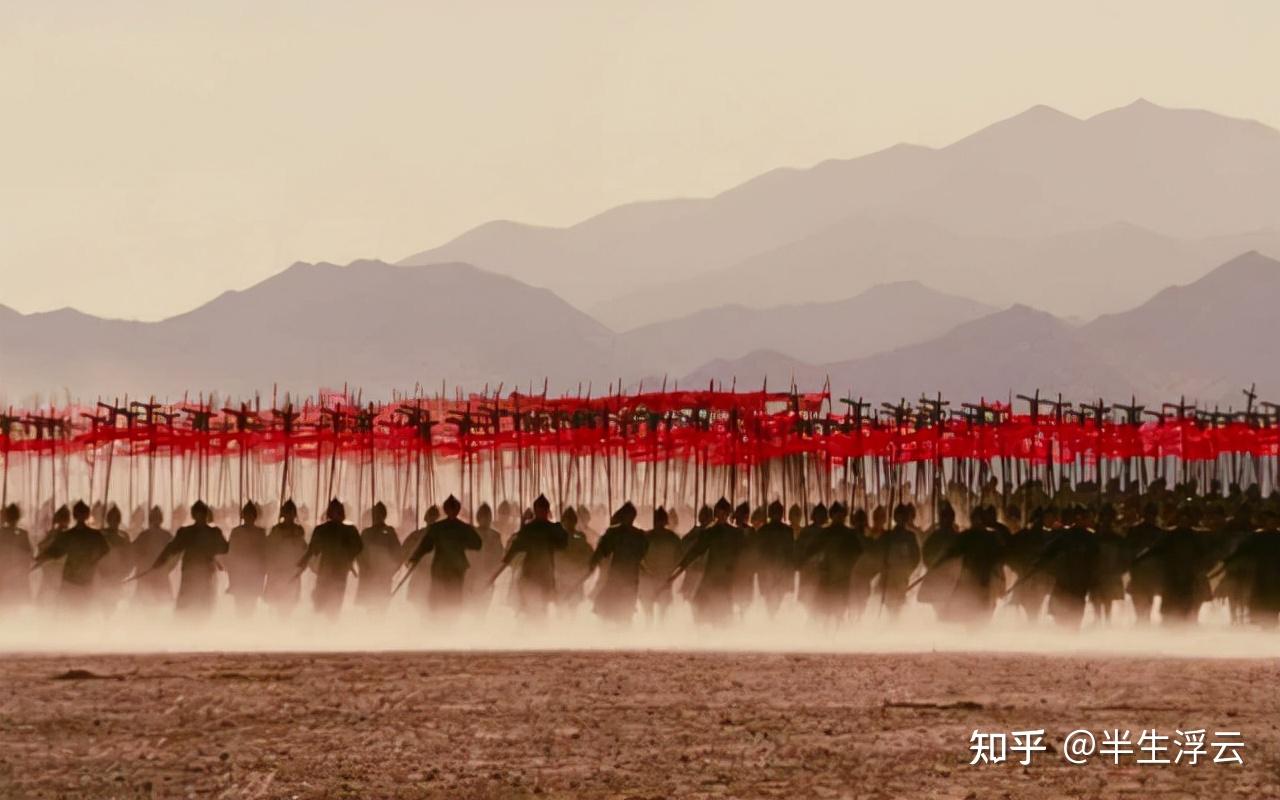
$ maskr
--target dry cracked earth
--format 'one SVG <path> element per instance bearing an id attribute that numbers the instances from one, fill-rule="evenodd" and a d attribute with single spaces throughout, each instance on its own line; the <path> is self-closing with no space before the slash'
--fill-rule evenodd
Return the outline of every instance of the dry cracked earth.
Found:
<path id="1" fill-rule="evenodd" d="M 521 652 L 513 653 L 246 654 L 103 656 L 6 656 L 0 663 L 7 691 L 0 702 L 0 796 L 18 798 L 424 798 L 704 798 L 708 797 L 905 798 L 1280 797 L 1280 667 L 1274 661 L 964 654 L 812 655 L 639 652 Z M 1180 729 L 1240 730 L 1246 744 L 1243 765 L 1152 766 L 1070 765 L 1060 754 L 1063 734 L 1076 729 Z M 970 766 L 970 733 L 1045 727 L 1049 748 L 1029 768 L 1011 764 Z"/>

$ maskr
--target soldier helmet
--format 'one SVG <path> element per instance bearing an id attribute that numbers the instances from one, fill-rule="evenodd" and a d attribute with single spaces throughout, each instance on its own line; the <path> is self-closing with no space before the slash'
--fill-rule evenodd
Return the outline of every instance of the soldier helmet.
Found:
<path id="1" fill-rule="evenodd" d="M 251 516 L 255 517 L 258 515 L 259 511 L 257 507 L 253 501 L 247 501 L 241 509 L 241 513 L 242 517 L 247 517 Z"/>
<path id="2" fill-rule="evenodd" d="M 16 522 L 21 516 L 21 512 L 19 506 L 15 503 L 10 503 L 3 508 L 4 519 L 9 522 Z"/>
<path id="3" fill-rule="evenodd" d="M 714 510 L 717 512 L 732 512 L 732 506 L 726 498 L 722 497 L 715 503 Z"/>
<path id="4" fill-rule="evenodd" d="M 490 506 L 487 502 L 482 502 L 477 509 L 477 515 L 484 514 L 492 514 L 492 510 Z"/>
<path id="5" fill-rule="evenodd" d="M 387 513 L 387 508 L 385 504 L 381 501 L 377 501 L 372 507 L 372 511 L 376 513 L 385 514 Z"/>
<path id="6" fill-rule="evenodd" d="M 53 517 L 54 521 L 57 522 L 61 520 L 66 520 L 70 518 L 70 510 L 64 503 L 54 512 Z"/>
<path id="7" fill-rule="evenodd" d="M 335 497 L 330 500 L 327 506 L 326 513 L 330 515 L 337 513 L 345 516 L 345 508 L 342 502 Z"/>
<path id="8" fill-rule="evenodd" d="M 190 512 L 192 515 L 201 514 L 206 514 L 209 512 L 209 508 L 203 500 L 197 499 L 190 508 Z"/>
<path id="9" fill-rule="evenodd" d="M 669 515 L 667 511 L 663 506 L 658 506 L 653 513 L 653 521 L 654 527 L 663 527 L 669 522 Z"/>
<path id="10" fill-rule="evenodd" d="M 153 506 L 148 513 L 148 522 L 154 525 L 159 525 L 163 520 L 163 510 L 158 506 Z"/>
<path id="11" fill-rule="evenodd" d="M 784 513 L 785 509 L 783 505 L 780 501 L 776 499 L 768 505 L 767 510 L 770 515 L 775 514 L 780 515 Z"/>
<path id="12" fill-rule="evenodd" d="M 443 509 L 446 513 L 457 513 L 461 508 L 461 503 L 456 497 L 451 494 L 445 500 L 442 505 Z"/>
<path id="13" fill-rule="evenodd" d="M 570 505 L 565 507 L 561 515 L 561 521 L 576 524 L 578 520 L 578 515 L 573 506 Z"/>
<path id="14" fill-rule="evenodd" d="M 615 516 L 621 522 L 627 522 L 634 521 L 637 515 L 637 510 L 631 502 L 627 501 L 618 509 Z"/>
<path id="15" fill-rule="evenodd" d="M 550 510 L 550 501 L 542 493 L 533 501 L 533 508 L 541 510 Z"/>
<path id="16" fill-rule="evenodd" d="M 834 501 L 830 507 L 830 516 L 844 515 L 847 510 L 843 503 L 839 501 Z"/>
<path id="17" fill-rule="evenodd" d="M 73 516 L 79 517 L 88 515 L 90 511 L 90 507 L 82 500 L 78 500 L 74 505 L 72 509 Z"/>
<path id="18" fill-rule="evenodd" d="M 293 500 L 289 498 L 281 505 L 280 510 L 281 514 L 297 514 L 297 507 Z"/>

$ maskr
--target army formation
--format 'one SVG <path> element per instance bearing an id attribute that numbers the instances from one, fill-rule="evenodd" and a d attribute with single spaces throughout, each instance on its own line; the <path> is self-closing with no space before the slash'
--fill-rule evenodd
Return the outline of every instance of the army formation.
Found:
<path id="1" fill-rule="evenodd" d="M 522 510 L 510 502 L 480 505 L 470 514 L 452 494 L 405 535 L 391 525 L 384 503 L 357 513 L 335 498 L 308 532 L 292 499 L 270 510 L 268 522 L 255 502 L 219 512 L 239 517 L 227 533 L 214 524 L 215 511 L 199 501 L 173 515 L 181 524 L 171 532 L 161 509 L 135 509 L 127 531 L 119 507 L 80 501 L 52 510 L 50 528 L 34 535 L 23 527 L 22 508 L 9 503 L 0 518 L 0 601 L 8 608 L 31 604 L 67 612 L 110 614 L 123 605 L 173 610 L 185 620 L 206 617 L 222 603 L 244 616 L 263 610 L 284 617 L 303 605 L 330 619 L 350 605 L 381 612 L 398 596 L 430 617 L 484 612 L 496 602 L 510 602 L 519 614 L 536 620 L 586 607 L 608 623 L 660 622 L 676 604 L 687 603 L 700 625 L 727 625 L 757 605 L 772 616 L 787 602 L 797 602 L 825 625 L 866 618 L 895 618 L 910 604 L 926 604 L 940 622 L 978 626 L 1004 606 L 1027 621 L 1045 620 L 1070 629 L 1121 620 L 1181 627 L 1195 623 L 1207 604 L 1225 605 L 1233 622 L 1269 629 L 1280 623 L 1280 493 L 1234 484 L 1152 481 L 1146 485 L 1063 481 L 1050 493 L 1038 478 L 1003 491 L 993 477 L 973 488 L 955 481 L 921 513 L 910 492 L 861 494 L 855 508 L 837 500 L 805 507 L 775 499 L 755 507 L 721 498 L 696 510 L 622 504 L 608 514 L 603 506 L 568 505 L 556 511 L 544 495 Z M 511 574 L 508 592 L 494 593 L 506 572 Z"/>

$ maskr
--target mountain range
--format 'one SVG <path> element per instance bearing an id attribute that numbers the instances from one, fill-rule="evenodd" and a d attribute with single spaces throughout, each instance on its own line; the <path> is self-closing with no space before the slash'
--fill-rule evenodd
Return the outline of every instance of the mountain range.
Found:
<path id="1" fill-rule="evenodd" d="M 375 396 L 423 387 L 550 384 L 556 390 L 677 380 L 685 387 L 709 382 L 819 386 L 830 376 L 834 390 L 890 398 L 940 390 L 966 399 L 1038 388 L 1077 396 L 1189 398 L 1238 405 L 1240 386 L 1256 380 L 1266 392 L 1280 389 L 1269 376 L 1269 325 L 1280 294 L 1280 226 L 1280 132 L 1247 121 L 1138 103 L 1082 120 L 1040 106 L 943 148 L 898 146 L 869 156 L 768 173 L 714 197 L 630 204 L 561 230 L 496 221 L 400 263 L 298 264 L 248 289 L 225 293 L 191 312 L 154 323 L 96 318 L 71 309 L 24 315 L 0 305 L 0 401 L 25 405 L 29 399 L 211 392 L 241 396 L 277 389 L 307 393 L 347 383 Z"/>
<path id="2" fill-rule="evenodd" d="M 794 380 L 801 388 L 816 389 L 829 379 L 834 392 L 886 399 L 909 398 L 938 391 L 950 397 L 1004 399 L 1012 392 L 1029 392 L 1039 388 L 1079 400 L 1101 396 L 1111 402 L 1133 396 L 1149 401 L 1175 399 L 1182 394 L 1208 404 L 1241 407 L 1243 388 L 1255 382 L 1263 396 L 1280 395 L 1280 376 L 1275 373 L 1270 331 L 1280 299 L 1280 262 L 1252 251 L 1227 262 L 1192 284 L 1166 289 L 1135 308 L 1078 326 L 1020 304 L 961 325 L 931 340 L 866 357 L 814 365 L 763 350 L 739 359 L 713 361 L 683 378 L 690 385 L 736 381 L 740 385 L 759 385 L 766 372 L 772 383 Z"/>
<path id="3" fill-rule="evenodd" d="M 487 223 L 441 246 L 409 256 L 401 264 L 463 261 L 551 289 L 618 331 L 726 303 L 759 306 L 844 298 L 886 281 L 917 280 L 944 291 L 973 295 L 993 304 L 1030 303 L 1059 315 L 1086 318 L 1135 306 L 1160 287 L 1193 279 L 1233 256 L 1251 249 L 1280 256 L 1280 132 L 1258 123 L 1195 110 L 1167 109 L 1142 100 L 1083 120 L 1040 105 L 940 149 L 903 144 L 859 158 L 825 161 L 808 169 L 777 169 L 710 198 L 657 201 L 623 205 L 567 228 L 547 228 L 506 221 Z"/>

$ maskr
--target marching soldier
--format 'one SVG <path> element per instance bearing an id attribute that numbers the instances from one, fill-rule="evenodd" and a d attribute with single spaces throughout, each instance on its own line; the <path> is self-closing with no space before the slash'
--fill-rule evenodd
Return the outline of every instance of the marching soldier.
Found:
<path id="1" fill-rule="evenodd" d="M 90 605 L 98 564 L 109 551 L 109 545 L 102 533 L 87 524 L 91 508 L 82 501 L 78 501 L 72 509 L 73 527 L 59 530 L 56 525 L 48 542 L 35 557 L 35 566 L 64 558 L 59 587 L 59 598 L 64 607 L 74 610 L 84 610 Z"/>
<path id="2" fill-rule="evenodd" d="M 348 576 L 352 571 L 355 560 L 363 548 L 358 530 L 345 522 L 345 510 L 343 504 L 335 498 L 330 501 L 326 511 L 326 521 L 314 529 L 307 549 L 297 564 L 299 575 L 315 559 L 316 582 L 313 594 L 313 604 L 317 612 L 330 617 L 337 617 L 344 600 Z"/>
<path id="3" fill-rule="evenodd" d="M 296 565 L 307 549 L 304 528 L 297 522 L 298 510 L 292 499 L 287 499 L 280 507 L 280 521 L 276 523 L 266 537 L 266 574 L 264 598 L 268 606 L 278 613 L 287 615 L 299 602 L 301 594 L 301 581 Z"/>
<path id="4" fill-rule="evenodd" d="M 243 617 L 253 613 L 264 591 L 267 569 L 267 532 L 256 524 L 258 517 L 258 507 L 251 501 L 245 504 L 241 511 L 242 523 L 233 529 L 228 538 L 228 553 L 226 559 L 226 567 L 229 584 L 228 591 L 234 599 L 237 613 Z"/>
<path id="5" fill-rule="evenodd" d="M 710 525 L 698 531 L 692 544 L 668 579 L 671 582 L 699 558 L 705 556 L 707 560 L 693 597 L 694 619 L 703 624 L 720 625 L 729 621 L 734 611 L 734 593 L 738 562 L 744 547 L 743 531 L 727 521 L 733 506 L 722 497 L 714 507 L 714 517 Z"/>
<path id="6" fill-rule="evenodd" d="M 413 570 L 426 553 L 434 553 L 431 565 L 431 578 L 428 600 L 430 608 L 435 612 L 454 612 L 462 605 L 465 575 L 470 566 L 466 551 L 479 551 L 483 543 L 474 527 L 458 518 L 461 508 L 461 502 L 451 494 L 443 503 L 445 518 L 431 524 L 408 560 L 408 569 Z"/>
<path id="7" fill-rule="evenodd" d="M 149 567 L 156 562 L 157 557 L 172 540 L 173 536 L 163 525 L 163 511 L 156 505 L 149 510 L 147 520 L 147 528 L 138 535 L 131 546 L 132 570 L 140 576 L 136 581 L 134 597 L 134 603 L 168 605 L 173 602 L 173 592 L 170 575 L 173 564 L 170 565 L 170 570 L 160 570 L 148 571 Z"/>
<path id="8" fill-rule="evenodd" d="M 11 503 L 0 512 L 0 606 L 23 605 L 31 601 L 30 566 L 33 556 L 33 548 L 28 532 L 17 526 L 21 519 L 21 510 L 17 504 Z"/>
<path id="9" fill-rule="evenodd" d="M 490 583 L 519 556 L 524 556 L 517 579 L 516 592 L 518 607 L 521 613 L 536 618 L 544 617 L 549 605 L 556 601 L 556 581 L 555 568 L 556 554 L 567 546 L 568 534 L 562 526 L 550 520 L 550 502 L 541 494 L 533 503 L 533 518 L 522 526 L 512 539 L 504 556 L 502 563 L 492 577 Z"/>
<path id="10" fill-rule="evenodd" d="M 357 557 L 357 565 L 360 577 L 356 589 L 355 604 L 374 610 L 385 610 L 390 600 L 393 577 L 400 564 L 401 543 L 394 527 L 387 524 L 387 508 L 380 500 L 371 508 L 371 525 L 361 532 L 362 549 Z"/>
<path id="11" fill-rule="evenodd" d="M 190 509 L 192 523 L 179 529 L 172 540 L 164 548 L 148 570 L 168 573 L 170 559 L 181 558 L 180 581 L 175 608 L 180 615 L 195 618 L 205 617 L 212 613 L 216 599 L 216 573 L 222 568 L 216 558 L 228 552 L 228 544 L 220 529 L 209 524 L 210 509 L 203 501 L 197 500 Z"/>
<path id="12" fill-rule="evenodd" d="M 641 585 L 641 602 L 646 616 L 650 621 L 664 617 L 672 601 L 671 585 L 665 579 L 679 562 L 682 552 L 682 545 L 679 535 L 669 528 L 669 513 L 661 506 L 653 511 L 653 527 L 646 536 L 648 545 L 642 564 Z"/>

